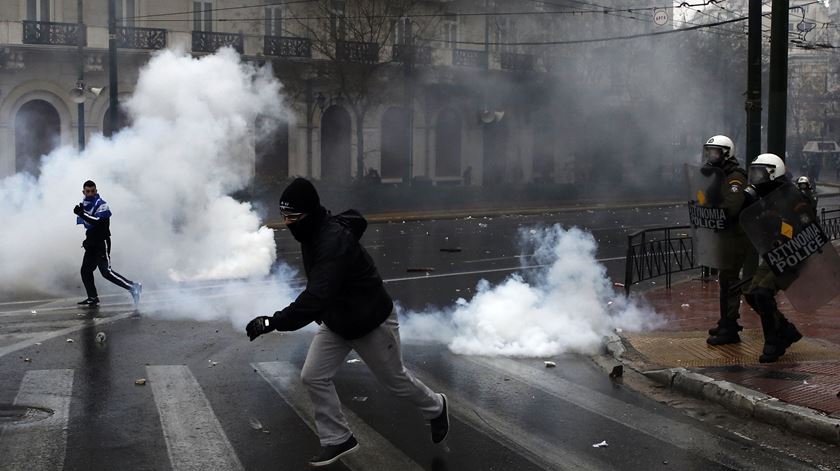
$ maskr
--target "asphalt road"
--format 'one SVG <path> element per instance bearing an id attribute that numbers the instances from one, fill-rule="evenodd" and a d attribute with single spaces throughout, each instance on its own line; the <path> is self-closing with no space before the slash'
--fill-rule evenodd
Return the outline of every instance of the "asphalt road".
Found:
<path id="1" fill-rule="evenodd" d="M 168 287 L 148 290 L 138 313 L 132 311 L 123 294 L 105 297 L 98 312 L 76 310 L 71 299 L 19 300 L 0 302 L 0 457 L 0 469 L 134 470 L 301 469 L 318 448 L 310 405 L 298 377 L 313 330 L 263 336 L 253 343 L 226 322 L 165 321 L 158 315 L 167 311 Z M 613 382 L 587 357 L 564 355 L 552 358 L 558 367 L 546 369 L 542 360 L 456 356 L 441 345 L 406 343 L 403 352 L 408 366 L 429 386 L 448 395 L 452 413 L 451 434 L 444 446 L 432 444 L 423 418 L 410 405 L 390 396 L 352 354 L 336 378 L 337 388 L 363 449 L 330 469 L 371 470 L 458 470 L 619 469 L 624 470 L 813 469 L 813 465 L 744 435 L 697 420 Z M 408 309 L 451 305 L 458 297 L 469 297 L 482 277 L 494 283 L 532 262 L 527 252 L 523 255 L 515 236 L 519 229 L 552 224 L 577 225 L 591 231 L 600 244 L 597 255 L 613 278 L 622 278 L 627 232 L 647 227 L 685 223 L 685 208 L 602 210 L 522 217 L 505 217 L 370 225 L 363 241 L 377 263 L 393 297 Z M 294 266 L 300 263 L 296 245 L 286 231 L 277 232 L 279 258 Z M 218 284 L 183 287 L 208 298 L 218 294 Z M 23 418 L 9 411 L 11 404 L 34 407 Z M 97 332 L 106 332 L 105 342 L 96 342 Z M 607 447 L 592 446 L 606 440 Z M 440 251 L 458 247 L 460 252 Z"/>

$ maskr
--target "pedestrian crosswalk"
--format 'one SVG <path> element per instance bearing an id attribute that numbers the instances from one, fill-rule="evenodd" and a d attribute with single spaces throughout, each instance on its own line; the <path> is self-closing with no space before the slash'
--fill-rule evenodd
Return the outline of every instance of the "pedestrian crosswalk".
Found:
<path id="1" fill-rule="evenodd" d="M 21 383 L 14 405 L 23 407 L 36 406 L 51 410 L 52 414 L 42 420 L 35 422 L 24 422 L 8 425 L 0 433 L 0 470 L 21 470 L 34 471 L 63 469 L 65 459 L 67 439 L 67 428 L 73 385 L 74 371 L 67 369 L 59 370 L 33 370 L 27 371 Z"/>
<path id="2" fill-rule="evenodd" d="M 148 391 L 161 427 L 153 432 L 162 434 L 166 447 L 154 453 L 164 453 L 170 469 L 177 471 L 246 470 L 247 458 L 268 440 L 274 446 L 290 446 L 289 436 L 260 434 L 261 443 L 251 439 L 239 439 L 234 435 L 249 418 L 238 411 L 240 424 L 230 424 L 231 414 L 218 414 L 224 403 L 211 404 L 207 391 L 221 386 L 224 377 L 195 373 L 188 365 L 145 365 Z M 639 432 L 665 447 L 677 447 L 707 466 L 693 469 L 766 469 L 768 460 L 755 461 L 755 450 L 687 423 L 659 416 L 656 411 L 625 403 L 608 395 L 571 382 L 549 372 L 509 359 L 454 357 L 447 365 L 465 376 L 503 376 L 518 383 L 521 390 L 538 391 L 556 398 L 559 406 L 580 408 L 604 420 L 616 422 L 633 432 Z M 506 449 L 527 467 L 503 467 L 497 469 L 592 470 L 626 469 L 621 462 L 607 459 L 588 445 L 578 448 L 559 442 L 544 430 L 529 429 L 521 417 L 522 409 L 495 407 L 478 396 L 490 396 L 490 392 L 475 394 L 459 387 L 446 372 L 415 359 L 408 364 L 428 386 L 447 394 L 455 427 L 453 434 L 478 433 L 497 447 Z M 74 378 L 84 378 L 81 372 L 67 369 L 25 371 L 14 404 L 46 408 L 54 412 L 48 418 L 32 422 L 6 424 L 0 432 L 0 467 L 3 471 L 82 469 L 77 463 L 65 463 L 69 433 L 73 432 L 72 401 L 82 400 L 79 386 L 74 391 Z M 410 471 L 440 468 L 440 463 L 424 461 L 374 424 L 365 412 L 344 407 L 348 422 L 362 445 L 360 451 L 343 459 L 342 464 L 349 470 L 393 470 Z M 299 378 L 300 367 L 289 361 L 267 361 L 250 363 L 256 374 L 253 386 L 263 391 L 242 391 L 234 394 L 237 401 L 247 402 L 249 394 L 279 398 L 293 413 L 292 417 L 314 430 L 313 412 L 306 391 Z M 796 463 L 779 457 L 778 469 L 799 469 Z M 301 469 L 303 463 L 277 463 L 271 469 Z M 366 373 L 353 369 L 354 377 Z M 510 398 L 511 403 L 528 399 Z M 542 412 L 525 407 L 533 414 Z M 209 382 L 202 386 L 198 380 Z"/>

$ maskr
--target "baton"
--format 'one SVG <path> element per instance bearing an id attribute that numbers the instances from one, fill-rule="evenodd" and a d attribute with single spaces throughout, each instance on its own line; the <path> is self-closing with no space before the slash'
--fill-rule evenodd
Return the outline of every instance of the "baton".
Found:
<path id="1" fill-rule="evenodd" d="M 729 291 L 738 289 L 752 281 L 753 277 L 754 276 L 750 276 L 750 277 L 744 279 L 733 285 L 728 289 L 731 290 Z"/>

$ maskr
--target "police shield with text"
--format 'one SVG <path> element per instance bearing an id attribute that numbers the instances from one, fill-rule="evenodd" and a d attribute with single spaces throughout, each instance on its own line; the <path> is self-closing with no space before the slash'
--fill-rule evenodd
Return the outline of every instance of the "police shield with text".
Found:
<path id="1" fill-rule="evenodd" d="M 741 214 L 741 225 L 760 255 L 760 262 L 745 297 L 750 305 L 760 316 L 765 342 L 760 362 L 774 362 L 785 353 L 788 347 L 803 337 L 797 328 L 779 311 L 775 298 L 779 290 L 784 290 L 787 298 L 798 311 L 811 312 L 828 302 L 840 293 L 840 258 L 820 226 L 813 202 L 786 177 L 784 162 L 775 154 L 762 154 L 751 163 L 749 171 L 748 205 Z"/>
<path id="2" fill-rule="evenodd" d="M 743 278 L 751 277 L 757 263 L 757 256 L 737 221 L 744 202 L 744 190 L 747 179 L 746 173 L 739 165 L 734 153 L 734 145 L 729 137 L 718 135 L 709 139 L 703 146 L 703 167 L 686 165 L 690 194 L 688 206 L 690 220 L 693 230 L 695 264 L 719 270 L 719 298 L 720 318 L 715 327 L 709 329 L 708 344 L 719 345 L 741 342 L 738 332 L 743 328 L 738 324 L 741 292 L 739 280 L 743 268 Z"/>

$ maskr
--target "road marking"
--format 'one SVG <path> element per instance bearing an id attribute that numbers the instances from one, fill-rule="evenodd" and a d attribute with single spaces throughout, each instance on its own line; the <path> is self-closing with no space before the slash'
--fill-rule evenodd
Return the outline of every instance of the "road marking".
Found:
<path id="1" fill-rule="evenodd" d="M 446 385 L 437 381 L 432 372 L 412 362 L 409 368 L 420 376 L 425 384 L 436 391 L 447 393 L 450 415 L 465 423 L 528 460 L 537 466 L 547 470 L 610 470 L 618 469 L 594 456 L 589 456 L 564 447 L 556 442 L 551 442 L 519 426 L 517 418 L 508 414 L 503 410 L 489 410 L 478 405 L 467 397 L 461 397 L 458 391 L 452 390 Z"/>
<path id="2" fill-rule="evenodd" d="M 26 372 L 14 403 L 16 405 L 51 409 L 54 414 L 40 421 L 6 425 L 0 435 L 0 469 L 11 471 L 21 471 L 58 470 L 63 469 L 66 455 L 67 435 L 67 427 L 73 384 L 73 370 L 64 369 L 60 370 L 31 370 Z"/>
<path id="3" fill-rule="evenodd" d="M 180 365 L 169 366 L 147 366 L 146 370 L 160 418 L 172 469 L 177 471 L 240 470 L 244 469 L 201 388 L 187 366 Z"/>
<path id="4" fill-rule="evenodd" d="M 689 451 L 705 459 L 733 469 L 767 469 L 767 460 L 774 459 L 779 460 L 772 469 L 811 469 L 789 460 L 769 455 L 761 463 L 757 463 L 754 456 L 755 450 L 744 449 L 742 445 L 730 439 L 716 435 L 694 426 L 674 420 L 561 378 L 554 372 L 549 373 L 545 369 L 526 365 L 511 359 L 479 357 L 459 357 L 455 361 L 467 361 L 515 378 L 524 383 L 547 394 L 627 427 L 684 450 Z"/>
<path id="5" fill-rule="evenodd" d="M 41 332 L 32 334 L 25 340 L 6 346 L 0 348 L 0 357 L 24 348 L 29 347 L 37 343 L 42 343 L 53 338 L 67 335 L 82 329 L 92 324 L 85 322 L 76 326 L 68 327 L 64 329 Z M 103 325 L 127 318 L 133 314 L 133 312 L 127 312 L 104 318 L 99 318 L 93 319 L 93 326 Z"/>
<path id="6" fill-rule="evenodd" d="M 345 408 L 344 413 L 350 427 L 362 446 L 356 453 L 349 455 L 341 460 L 347 467 L 355 471 L 370 470 L 382 470 L 419 471 L 423 468 L 397 448 L 389 441 L 369 426 L 359 417 Z M 306 424 L 312 430 L 316 433 L 311 405 L 307 392 L 299 379 L 300 371 L 288 362 L 262 362 L 251 364 Z"/>

